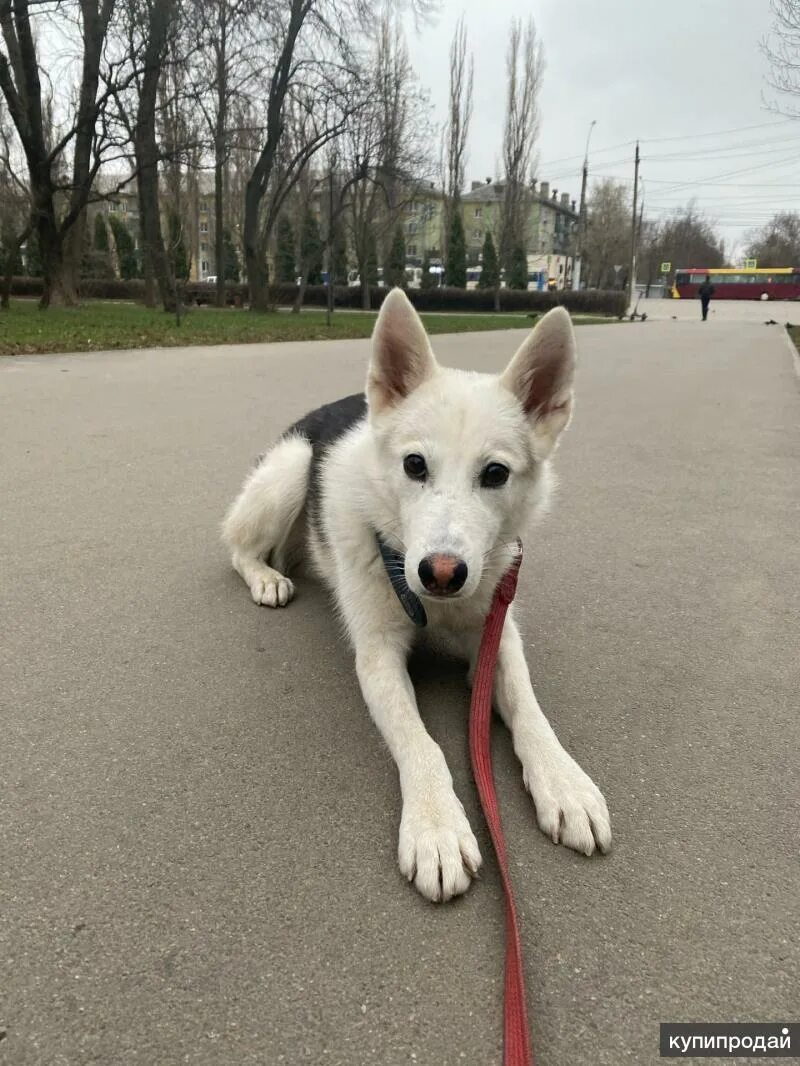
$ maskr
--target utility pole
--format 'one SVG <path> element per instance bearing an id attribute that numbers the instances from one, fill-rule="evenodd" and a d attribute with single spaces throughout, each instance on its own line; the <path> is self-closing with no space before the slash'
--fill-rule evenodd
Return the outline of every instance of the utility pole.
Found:
<path id="1" fill-rule="evenodd" d="M 643 226 L 643 220 L 645 201 L 646 192 L 644 179 L 641 180 L 642 190 L 641 202 L 639 210 L 639 214 L 637 232 L 637 251 L 642 242 Z M 649 269 L 648 274 L 646 293 L 645 296 L 649 296 Z"/>
<path id="2" fill-rule="evenodd" d="M 633 204 L 631 227 L 631 251 L 629 281 L 629 296 L 631 305 L 633 307 L 635 291 L 636 253 L 637 243 L 637 209 L 639 174 L 640 156 L 638 139 L 637 139 L 635 154 L 635 172 L 634 181 Z"/>
<path id="3" fill-rule="evenodd" d="M 573 268 L 572 285 L 574 290 L 580 290 L 582 259 L 582 255 L 586 234 L 586 196 L 588 173 L 588 157 L 589 143 L 593 129 L 596 124 L 596 120 L 591 121 L 588 133 L 582 172 L 582 178 L 576 246 Z"/>

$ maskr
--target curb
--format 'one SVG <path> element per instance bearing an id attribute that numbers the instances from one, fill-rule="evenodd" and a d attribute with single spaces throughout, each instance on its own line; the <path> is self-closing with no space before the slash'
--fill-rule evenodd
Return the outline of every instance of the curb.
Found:
<path id="1" fill-rule="evenodd" d="M 788 328 L 784 326 L 783 328 L 786 341 L 790 351 L 796 377 L 797 377 L 798 387 L 800 387 L 800 354 L 788 331 Z"/>

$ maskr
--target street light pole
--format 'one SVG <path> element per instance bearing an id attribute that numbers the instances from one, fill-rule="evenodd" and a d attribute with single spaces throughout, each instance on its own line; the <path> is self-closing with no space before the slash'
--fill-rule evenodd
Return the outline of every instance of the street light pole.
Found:
<path id="1" fill-rule="evenodd" d="M 639 179 L 640 157 L 639 143 L 637 139 L 635 153 L 635 163 L 632 218 L 631 225 L 631 249 L 629 275 L 629 297 L 631 306 L 633 306 L 636 289 L 636 265 L 637 235 L 637 206 Z"/>
<path id="2" fill-rule="evenodd" d="M 591 121 L 587 136 L 582 175 L 577 238 L 573 269 L 573 289 L 579 290 L 581 277 L 581 259 L 585 237 L 586 209 L 585 205 L 588 174 L 588 158 L 589 144 L 593 129 L 596 124 L 596 120 Z"/>

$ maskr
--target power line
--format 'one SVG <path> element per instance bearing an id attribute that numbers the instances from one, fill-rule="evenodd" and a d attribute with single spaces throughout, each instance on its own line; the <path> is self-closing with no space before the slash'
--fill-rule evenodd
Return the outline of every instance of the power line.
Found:
<path id="1" fill-rule="evenodd" d="M 667 143 L 682 141 L 710 138 L 754 130 L 778 127 L 797 120 L 787 118 L 760 124 L 751 125 L 706 133 L 677 136 L 662 138 L 648 138 L 640 140 L 642 145 Z M 579 162 L 583 159 L 583 155 L 579 154 L 547 160 L 541 162 L 540 169 L 570 162 L 574 160 Z M 592 149 L 592 157 L 635 145 L 636 139 L 626 141 L 602 148 Z"/>
<path id="2" fill-rule="evenodd" d="M 784 139 L 779 142 L 763 142 L 752 144 L 746 144 L 707 152 L 685 153 L 644 154 L 643 159 L 649 161 L 664 161 L 672 163 L 687 161 L 725 159 L 756 154 L 764 156 L 786 151 L 792 145 Z"/>
<path id="3" fill-rule="evenodd" d="M 643 144 L 654 143 L 664 143 L 676 141 L 700 139 L 726 135 L 727 134 L 744 132 L 749 130 L 773 127 L 796 121 L 795 119 L 787 118 L 771 122 L 735 128 L 714 132 L 662 138 L 653 138 L 643 139 Z"/>
<path id="4" fill-rule="evenodd" d="M 771 167 L 776 168 L 796 162 L 800 156 L 794 154 L 778 161 L 769 161 L 751 166 L 711 176 L 707 179 L 701 179 L 672 183 L 670 188 L 662 190 L 662 192 L 675 191 L 686 188 L 718 184 L 717 179 L 722 179 Z M 664 180 L 648 179 L 661 184 Z"/>
<path id="5" fill-rule="evenodd" d="M 547 160 L 541 163 L 539 169 L 573 161 L 573 160 L 582 161 L 584 157 L 582 153 L 574 156 L 562 157 L 551 160 Z M 631 146 L 635 144 L 635 140 L 631 140 L 604 148 L 596 149 L 592 149 L 592 157 L 622 148 Z"/>

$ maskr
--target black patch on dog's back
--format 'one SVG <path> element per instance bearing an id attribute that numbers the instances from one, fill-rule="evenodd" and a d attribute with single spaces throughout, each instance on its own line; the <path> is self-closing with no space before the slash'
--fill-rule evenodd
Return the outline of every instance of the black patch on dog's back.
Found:
<path id="1" fill-rule="evenodd" d="M 308 440 L 312 448 L 312 458 L 306 500 L 307 517 L 319 535 L 323 535 L 319 518 L 319 508 L 321 489 L 321 462 L 328 448 L 366 417 L 367 407 L 365 393 L 359 393 L 322 406 L 305 415 L 288 429 L 284 436 L 298 435 Z"/>
<path id="2" fill-rule="evenodd" d="M 303 436 L 311 443 L 315 456 L 321 455 L 328 446 L 337 440 L 365 417 L 367 409 L 365 393 L 358 393 L 322 406 L 305 415 L 287 430 L 285 436 L 294 435 Z"/>

